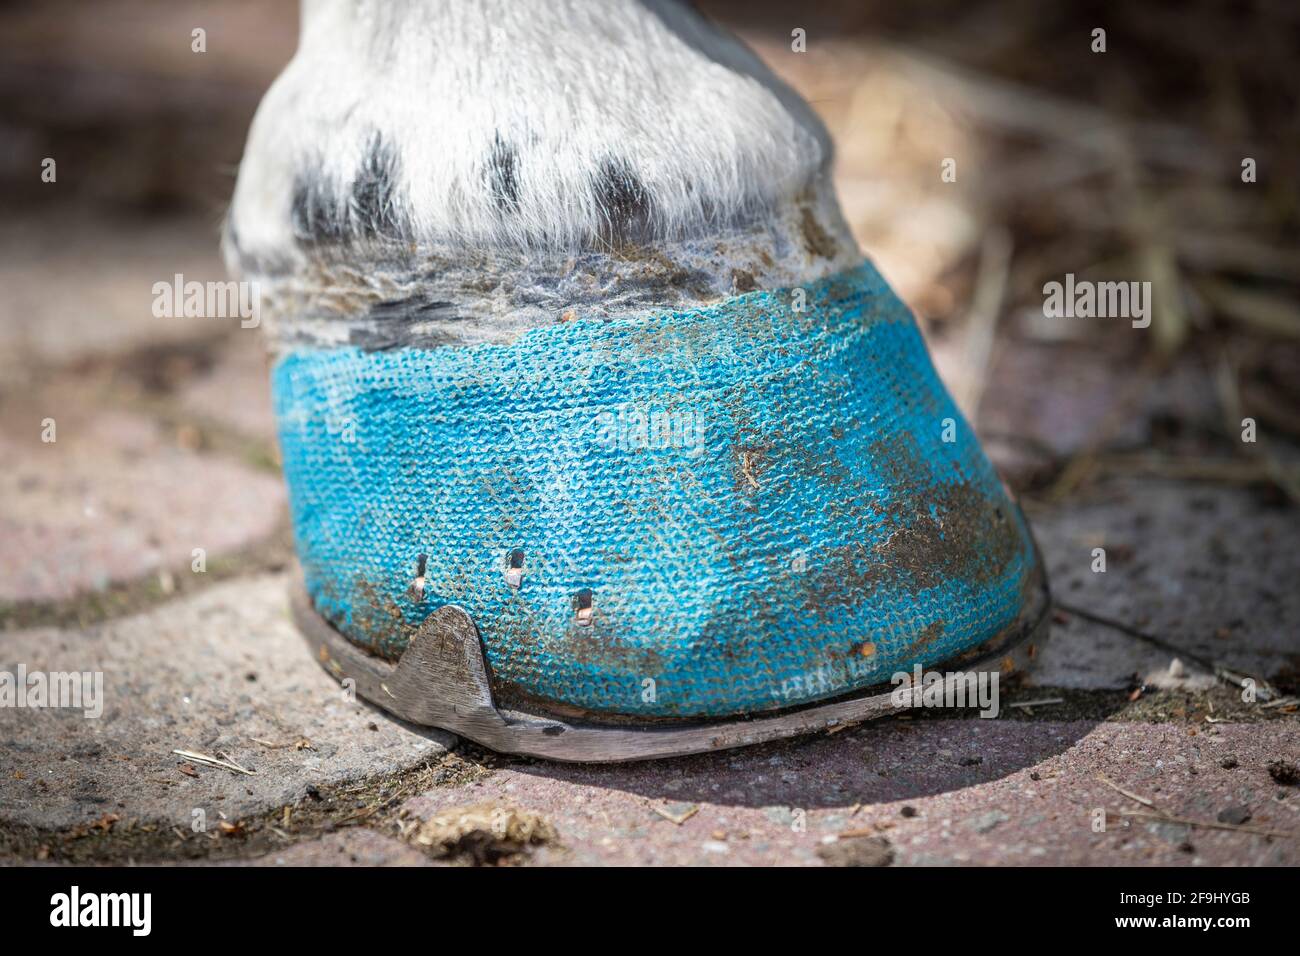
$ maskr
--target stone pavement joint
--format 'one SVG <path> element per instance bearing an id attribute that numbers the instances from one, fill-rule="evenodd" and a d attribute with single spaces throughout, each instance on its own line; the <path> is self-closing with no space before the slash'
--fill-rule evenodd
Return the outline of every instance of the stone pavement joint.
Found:
<path id="1" fill-rule="evenodd" d="M 196 574 L 190 565 L 174 568 L 160 568 L 155 573 L 125 581 L 112 582 L 94 591 L 55 601 L 22 601 L 0 604 L 0 632 L 41 627 L 68 628 L 86 628 L 111 620 L 142 612 L 178 598 L 199 593 L 205 588 L 237 578 L 252 578 L 264 574 L 284 571 L 293 561 L 292 533 L 286 516 L 265 539 L 254 542 L 241 551 L 207 556 L 205 571 Z"/>
<path id="2" fill-rule="evenodd" d="M 1047 562 L 1053 595 L 1062 602 L 1142 630 L 1205 660 L 1227 663 L 1238 672 L 1275 682 L 1300 666 L 1300 593 L 1293 585 L 1300 577 L 1300 550 L 1285 544 L 1300 540 L 1300 511 L 1270 506 L 1246 489 L 1212 488 L 1190 482 L 1114 480 L 1079 501 L 1031 509 L 1030 518 Z M 1029 681 L 1043 686 L 1112 689 L 1133 686 L 1133 678 L 1169 668 L 1173 654 L 1105 626 L 1065 613 L 1054 621 L 1052 635 Z M 1106 549 L 1106 572 L 1092 572 L 1093 548 Z"/>
<path id="3" fill-rule="evenodd" d="M 201 832 L 183 826 L 141 822 L 124 811 L 105 814 L 93 823 L 52 830 L 0 823 L 0 860 L 59 863 L 225 862 L 276 865 L 287 862 L 309 866 L 335 853 L 378 852 L 394 849 L 398 830 L 396 809 L 407 798 L 435 787 L 460 782 L 487 772 L 483 766 L 447 752 L 413 769 L 317 787 L 312 784 L 298 800 L 244 817 L 219 820 Z M 415 847 L 414 854 L 427 862 L 433 856 Z M 413 854 L 404 851 L 396 862 L 412 862 Z M 363 833 L 380 837 L 372 842 Z"/>
<path id="4" fill-rule="evenodd" d="M 437 865 L 426 854 L 397 838 L 370 829 L 352 828 L 293 844 L 250 859 L 224 861 L 224 865 L 280 866 L 338 866 L 342 865 L 415 867 Z"/>
<path id="5" fill-rule="evenodd" d="M 156 420 L 134 412 L 102 405 L 102 395 L 85 383 L 70 379 L 65 387 L 5 398 L 0 408 L 0 458 L 17 464 L 0 471 L 0 532 L 6 544 L 0 551 L 0 605 L 64 601 L 167 571 L 190 570 L 199 556 L 208 561 L 250 549 L 273 535 L 284 522 L 285 492 L 280 478 L 232 459 L 193 450 Z M 54 441 L 43 440 L 48 421 Z"/>
<path id="6" fill-rule="evenodd" d="M 440 758 L 455 739 L 442 731 L 404 726 L 365 704 L 347 700 L 341 687 L 323 671 L 288 618 L 285 575 L 272 575 L 226 582 L 136 616 L 110 621 L 81 632 L 43 628 L 8 633 L 0 649 L 0 668 L 14 673 L 20 663 L 30 672 L 88 672 L 102 675 L 103 716 L 88 719 L 80 710 L 0 707 L 0 752 L 6 753 L 5 774 L 0 777 L 0 816 L 7 825 L 57 831 L 90 826 L 108 816 L 188 830 L 200 810 L 209 828 L 291 804 L 322 788 L 402 773 Z M 191 762 L 171 752 L 177 749 L 221 757 L 257 773 L 249 776 Z"/>

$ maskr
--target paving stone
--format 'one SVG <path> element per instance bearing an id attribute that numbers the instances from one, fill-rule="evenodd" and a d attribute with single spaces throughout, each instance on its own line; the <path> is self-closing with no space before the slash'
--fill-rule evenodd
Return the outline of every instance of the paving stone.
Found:
<path id="1" fill-rule="evenodd" d="M 1216 369 L 1196 353 L 1184 354 L 1136 393 L 1132 391 L 1140 374 L 1134 357 L 1125 350 L 1133 343 L 1113 337 L 1105 328 L 1092 327 L 1081 340 L 1041 341 L 1008 331 L 998 337 L 987 372 L 980 377 L 983 384 L 977 414 L 971 416 L 968 400 L 973 373 L 966 337 L 960 333 L 929 337 L 930 350 L 939 374 L 974 423 L 985 452 L 1012 488 L 1029 489 L 1058 474 L 1062 463 L 1100 440 L 1106 453 L 1148 451 L 1155 444 L 1167 452 L 1193 456 L 1231 454 L 1232 449 L 1220 439 L 1224 416 L 1214 389 L 1205 384 L 1214 380 Z M 1027 325 L 1037 321 L 1031 312 Z"/>
<path id="2" fill-rule="evenodd" d="M 1054 345 L 1010 335 L 1001 338 L 986 381 L 978 422 L 981 432 L 1014 436 L 1020 441 L 1030 441 L 1063 457 L 1075 453 L 1104 433 L 1109 448 L 1144 447 L 1162 424 L 1176 419 L 1186 431 L 1219 429 L 1222 417 L 1213 390 L 1205 388 L 1215 372 L 1195 356 L 1186 356 L 1153 381 L 1132 412 L 1110 424 L 1116 405 L 1131 388 L 1135 374 L 1131 360 L 1116 352 L 1115 340 L 1093 341 L 1093 345 L 1074 341 Z"/>
<path id="3" fill-rule="evenodd" d="M 1065 615 L 1055 617 L 1052 623 L 1050 640 L 1042 647 L 1033 667 L 1023 678 L 1027 686 L 1077 689 L 1097 689 L 1114 690 L 1131 688 L 1145 675 L 1167 667 L 1170 662 L 1170 654 L 1115 630 L 1077 617 Z"/>
<path id="4" fill-rule="evenodd" d="M 1293 721 L 1238 725 L 972 720 L 887 721 L 805 741 L 666 761 L 606 767 L 536 763 L 517 766 L 463 786 L 433 790 L 408 800 L 404 810 L 423 819 L 449 808 L 489 802 L 542 813 L 559 832 L 560 846 L 537 849 L 529 859 L 537 864 L 702 865 L 835 863 L 849 852 L 823 852 L 835 840 L 886 838 L 898 865 L 936 864 L 1195 865 L 1300 863 L 1300 841 L 1122 817 L 1119 812 L 1145 809 L 1098 780 L 1101 773 L 1173 815 L 1211 823 L 1225 806 L 1244 805 L 1252 812 L 1251 826 L 1300 834 L 1300 794 L 1277 787 L 1267 773 L 1268 760 L 1297 750 L 1297 727 Z M 1093 832 L 1093 810 L 1111 811 L 1105 832 Z M 1230 772 L 1218 764 L 1224 753 L 1234 753 L 1241 765 Z M 961 759 L 974 753 L 984 758 L 977 765 Z"/>
<path id="5" fill-rule="evenodd" d="M 176 273 L 201 282 L 228 279 L 218 253 L 218 232 L 211 222 L 200 217 L 154 220 L 147 223 L 95 215 L 70 206 L 54 205 L 36 214 L 0 219 L 0 311 L 0 380 L 8 381 L 33 364 L 61 364 L 125 353 L 136 349 L 207 338 L 238 329 L 238 319 L 196 318 L 158 318 L 153 315 L 153 283 L 172 280 Z"/>
<path id="6" fill-rule="evenodd" d="M 203 809 L 211 826 L 222 812 L 232 820 L 299 800 L 313 786 L 318 788 L 408 769 L 443 753 L 454 739 L 446 733 L 408 728 L 361 703 L 347 702 L 338 684 L 325 674 L 288 618 L 285 576 L 269 575 L 223 583 L 138 616 L 112 621 L 84 631 L 37 629 L 8 633 L 0 647 L 0 670 L 15 673 L 20 662 L 31 672 L 86 671 L 103 673 L 103 714 L 95 719 L 69 709 L 0 708 L 0 754 L 4 755 L 0 786 L 0 817 L 5 823 L 61 828 L 90 823 L 111 812 L 126 820 L 159 821 L 189 829 L 194 809 Z M 202 765 L 171 754 L 175 748 L 213 756 L 225 752 L 234 763 L 257 772 L 252 777 Z M 194 765 L 188 776 L 179 765 Z"/>
<path id="7" fill-rule="evenodd" d="M 245 435 L 269 442 L 275 439 L 276 432 L 271 400 L 269 364 L 262 335 L 251 330 L 241 330 L 240 334 L 231 334 L 214 353 L 212 366 L 185 384 L 180 391 L 179 406 L 185 410 L 221 424 Z"/>
<path id="8" fill-rule="evenodd" d="M 181 446 L 184 435 L 130 412 L 106 409 L 74 384 L 31 395 L 6 395 L 0 407 L 0 479 L 0 602 L 57 600 L 167 569 L 192 574 L 193 548 L 203 548 L 207 561 L 249 548 L 275 531 L 284 520 L 285 494 L 280 478 L 230 459 L 200 453 Z M 44 420 L 53 418 L 56 442 L 42 442 Z"/>
<path id="9" fill-rule="evenodd" d="M 1271 679 L 1295 670 L 1300 658 L 1300 593 L 1294 586 L 1300 578 L 1300 511 L 1266 505 L 1250 491 L 1160 480 L 1122 480 L 1096 488 L 1089 499 L 1034 512 L 1030 518 L 1046 559 L 1055 599 L 1137 628 L 1207 660 L 1227 663 L 1240 672 Z M 1169 667 L 1171 654 L 1079 617 L 1057 625 L 1030 679 L 1037 684 L 1071 687 L 1123 687 L 1131 676 Z M 1093 548 L 1106 548 L 1106 573 L 1092 572 Z"/>

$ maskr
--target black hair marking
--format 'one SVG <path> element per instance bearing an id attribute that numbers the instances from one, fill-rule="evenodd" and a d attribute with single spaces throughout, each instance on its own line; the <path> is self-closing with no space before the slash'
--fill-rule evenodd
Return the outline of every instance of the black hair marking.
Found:
<path id="1" fill-rule="evenodd" d="M 398 157 L 388 141 L 379 133 L 374 133 L 368 141 L 365 155 L 356 174 L 351 191 L 351 212 L 358 235 L 365 238 L 384 237 L 395 237 L 402 231 L 395 201 L 396 182 L 399 166 Z"/>
<path id="2" fill-rule="evenodd" d="M 345 230 L 345 212 L 325 188 L 318 163 L 313 163 L 298 171 L 294 178 L 291 209 L 291 220 L 295 237 L 301 242 L 311 243 L 327 240 L 342 240 Z"/>
<path id="3" fill-rule="evenodd" d="M 615 242 L 641 238 L 649 227 L 653 206 L 652 197 L 628 162 L 622 159 L 607 159 L 602 164 L 594 184 L 595 196 L 603 222 L 602 234 L 605 239 Z"/>
<path id="4" fill-rule="evenodd" d="M 497 133 L 488 154 L 486 167 L 490 192 L 498 207 L 505 213 L 517 213 L 519 209 L 518 152 Z"/>

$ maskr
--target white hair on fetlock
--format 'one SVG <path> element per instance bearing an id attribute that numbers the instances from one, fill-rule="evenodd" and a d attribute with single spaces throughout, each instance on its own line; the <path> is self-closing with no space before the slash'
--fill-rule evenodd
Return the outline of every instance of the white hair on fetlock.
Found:
<path id="1" fill-rule="evenodd" d="M 856 263 L 858 254 L 829 187 L 830 140 L 810 109 L 737 40 L 678 4 L 656 0 L 574 0 L 537 4 L 493 0 L 393 1 L 304 0 L 300 49 L 264 98 L 253 123 L 227 223 L 224 247 L 233 272 L 262 279 L 265 315 L 283 340 L 350 341 L 370 347 L 509 339 L 523 329 L 575 317 L 697 306 L 739 292 L 807 283 Z"/>

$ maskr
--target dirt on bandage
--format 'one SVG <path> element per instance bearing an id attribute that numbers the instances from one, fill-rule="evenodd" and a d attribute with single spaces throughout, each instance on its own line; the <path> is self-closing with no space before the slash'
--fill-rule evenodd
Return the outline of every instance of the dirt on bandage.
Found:
<path id="1" fill-rule="evenodd" d="M 873 550 L 876 559 L 893 571 L 905 573 L 916 588 L 934 587 L 952 576 L 985 585 L 1000 576 L 1020 545 L 1010 515 L 966 482 L 936 488 L 924 502 L 902 503 L 890 509 L 891 524 L 896 520 L 899 528 Z M 922 505 L 932 503 L 936 513 L 932 515 Z"/>
<path id="2" fill-rule="evenodd" d="M 835 240 L 818 221 L 814 213 L 810 208 L 804 207 L 801 213 L 801 229 L 807 251 L 812 255 L 832 260 L 838 254 L 839 248 Z"/>
<path id="3" fill-rule="evenodd" d="M 872 459 L 900 492 L 885 509 L 890 525 L 898 529 L 872 550 L 877 561 L 896 571 L 906 572 L 916 588 L 931 587 L 952 576 L 984 585 L 1001 575 L 1020 547 L 1020 537 L 1013 518 L 1004 507 L 969 482 L 939 483 L 908 496 L 905 490 L 915 486 L 919 476 L 929 475 L 929 467 L 919 458 L 912 443 L 899 439 L 876 441 L 871 447 Z"/>
<path id="4" fill-rule="evenodd" d="M 394 599 L 374 584 L 358 577 L 354 591 L 355 598 L 352 607 L 352 619 L 350 633 L 364 635 L 365 646 L 389 660 L 395 661 L 399 659 L 416 631 L 416 627 L 407 622 L 400 607 Z"/>
<path id="5" fill-rule="evenodd" d="M 804 606 L 810 609 L 857 605 L 877 588 L 903 586 L 919 591 L 955 578 L 982 585 L 996 581 L 1014 558 L 1022 542 L 1012 513 L 969 482 L 917 484 L 929 472 L 904 440 L 879 441 L 871 448 L 872 458 L 890 486 L 899 490 L 882 509 L 885 523 L 892 530 L 884 540 L 872 546 L 854 541 L 831 549 L 805 579 Z M 937 622 L 918 637 L 918 647 L 934 642 L 942 633 L 942 622 Z M 851 512 L 861 503 L 854 498 L 844 506 Z"/>

